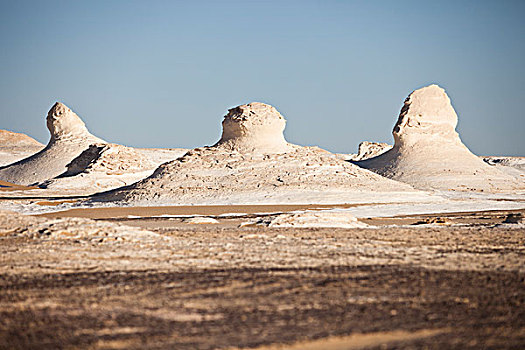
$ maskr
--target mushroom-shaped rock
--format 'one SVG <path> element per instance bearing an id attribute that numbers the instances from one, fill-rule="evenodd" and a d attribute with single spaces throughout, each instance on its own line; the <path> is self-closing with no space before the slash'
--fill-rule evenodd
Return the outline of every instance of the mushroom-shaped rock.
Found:
<path id="1" fill-rule="evenodd" d="M 249 152 L 262 153 L 283 153 L 290 150 L 290 146 L 286 141 L 283 134 L 285 128 L 286 122 L 283 116 L 272 106 L 258 102 L 254 102 L 230 109 L 228 113 L 224 118 L 222 125 L 223 129 L 221 138 L 216 146 L 240 152 L 251 153 Z"/>
<path id="2" fill-rule="evenodd" d="M 180 158 L 161 165 L 150 177 L 128 186 L 95 196 L 92 201 L 114 201 L 139 205 L 165 204 L 182 205 L 192 204 L 301 203 L 344 203 L 360 201 L 395 201 L 428 199 L 427 195 L 405 184 L 390 180 L 352 164 L 329 152 L 316 147 L 304 147 L 287 143 L 282 134 L 286 121 L 273 107 L 260 103 L 251 103 L 231 109 L 223 121 L 223 134 L 221 140 L 213 146 L 193 149 Z"/>
<path id="3" fill-rule="evenodd" d="M 61 174 L 67 170 L 67 164 L 82 153 L 91 143 L 104 143 L 106 142 L 90 134 L 81 119 L 70 109 L 62 103 L 57 102 L 50 110 L 47 116 L 47 126 L 51 136 L 50 141 L 44 149 L 37 153 L 29 157 L 7 166 L 0 168 L 0 180 L 22 185 L 34 184 L 52 178 Z"/>
<path id="4" fill-rule="evenodd" d="M 49 110 L 46 120 L 48 129 L 51 135 L 51 141 L 67 138 L 83 138 L 101 141 L 90 133 L 83 122 L 78 115 L 65 105 L 59 102 L 58 102 Z"/>
<path id="5" fill-rule="evenodd" d="M 356 162 L 360 166 L 392 179 L 408 183 L 417 188 L 429 190 L 484 191 L 493 192 L 510 191 L 524 186 L 519 180 L 505 174 L 495 168 L 488 165 L 475 155 L 464 145 L 455 129 L 458 122 L 458 118 L 444 89 L 436 85 L 431 85 L 412 92 L 405 101 L 393 131 L 395 143 L 393 148 L 376 157 Z"/>
<path id="6" fill-rule="evenodd" d="M 109 143 L 93 135 L 89 132 L 81 118 L 65 105 L 57 102 L 49 111 L 46 121 L 51 137 L 47 146 L 39 152 L 8 166 L 0 168 L 0 180 L 22 185 L 36 184 L 42 188 L 46 188 L 48 192 L 54 192 L 79 195 L 90 194 L 132 183 L 149 176 L 158 165 L 182 155 L 187 150 L 175 149 L 157 150 L 137 149 L 120 145 Z"/>

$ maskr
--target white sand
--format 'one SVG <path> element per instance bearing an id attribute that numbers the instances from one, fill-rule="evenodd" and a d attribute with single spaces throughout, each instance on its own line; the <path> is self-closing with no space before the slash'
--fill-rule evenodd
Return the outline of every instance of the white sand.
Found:
<path id="1" fill-rule="evenodd" d="M 488 164 L 495 167 L 501 171 L 506 173 L 509 175 L 525 180 L 525 157 L 486 156 L 481 158 Z"/>

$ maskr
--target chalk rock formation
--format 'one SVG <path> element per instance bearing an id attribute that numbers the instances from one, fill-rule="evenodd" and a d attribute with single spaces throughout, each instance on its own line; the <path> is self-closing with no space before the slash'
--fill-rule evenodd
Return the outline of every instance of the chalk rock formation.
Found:
<path id="1" fill-rule="evenodd" d="M 261 225 L 271 227 L 285 227 L 308 228 L 318 227 L 319 228 L 325 227 L 336 228 L 366 228 L 370 226 L 361 222 L 356 218 L 350 214 L 343 211 L 322 211 L 308 211 L 296 213 L 287 213 L 263 218 L 251 225 L 246 223 L 242 225 L 244 226 Z"/>
<path id="2" fill-rule="evenodd" d="M 72 195 L 84 195 L 93 194 L 101 191 L 128 185 L 147 177 L 162 163 L 178 158 L 188 151 L 184 149 L 144 149 L 128 147 L 116 144 L 104 143 L 90 144 L 81 154 L 66 165 L 66 171 L 55 178 L 41 182 L 38 186 L 47 190 Z"/>
<path id="3" fill-rule="evenodd" d="M 5 130 L 0 130 L 0 166 L 4 166 L 17 161 L 35 153 L 44 148 L 44 145 L 30 137 L 21 133 L 17 133 Z"/>
<path id="4" fill-rule="evenodd" d="M 253 152 L 264 153 L 282 153 L 290 150 L 290 146 L 286 141 L 283 134 L 286 122 L 282 115 L 272 106 L 262 103 L 254 102 L 249 104 L 243 105 L 230 109 L 228 113 L 224 118 L 222 125 L 223 129 L 222 136 L 216 146 L 229 150 L 247 153 Z"/>
<path id="5" fill-rule="evenodd" d="M 376 157 L 362 161 L 356 163 L 362 167 L 373 171 L 383 176 L 410 184 L 420 189 L 454 190 L 465 191 L 482 191 L 497 192 L 517 189 L 524 186 L 518 180 L 501 172 L 497 169 L 489 166 L 476 156 L 463 144 L 455 130 L 458 119 L 449 99 L 444 90 L 436 85 L 431 85 L 415 91 L 409 95 L 405 102 L 393 131 L 395 144 L 392 149 Z"/>
<path id="6" fill-rule="evenodd" d="M 333 153 L 314 147 L 303 147 L 287 143 L 282 133 L 286 121 L 273 107 L 259 103 L 250 103 L 230 110 L 223 124 L 223 134 L 221 140 L 213 146 L 194 149 L 176 160 L 163 164 L 148 178 L 129 186 L 96 196 L 93 201 L 116 201 L 146 205 L 159 204 L 232 204 L 259 203 L 339 203 L 367 201 L 371 198 L 375 201 L 388 201 L 401 200 L 395 192 L 414 198 L 427 196 L 407 185 L 387 179 L 336 157 Z"/>
<path id="7" fill-rule="evenodd" d="M 82 218 L 65 218 L 49 219 L 45 218 L 19 214 L 14 212 L 4 210 L 0 210 L 0 236 L 17 236 L 27 238 L 42 240 L 75 240 L 86 241 L 95 244 L 110 244 L 116 241 L 124 241 L 136 243 L 144 243 L 157 241 L 164 238 L 153 232 L 135 227 L 120 225 L 113 223 Z"/>
<path id="8" fill-rule="evenodd" d="M 65 191 L 64 194 L 90 194 L 130 184 L 150 175 L 156 167 L 166 161 L 175 159 L 186 151 L 177 149 L 154 152 L 109 143 L 91 134 L 86 127 L 84 123 L 73 111 L 63 104 L 57 102 L 51 109 L 47 116 L 47 126 L 51 136 L 49 143 L 42 151 L 8 166 L 0 168 L 0 180 L 22 185 L 36 184 L 43 189 Z"/>
<path id="9" fill-rule="evenodd" d="M 47 126 L 51 136 L 50 140 L 46 147 L 39 152 L 6 167 L 0 168 L 0 179 L 6 181 L 22 185 L 34 184 L 54 177 L 59 175 L 66 171 L 66 165 L 79 155 L 92 143 L 104 143 L 106 142 L 90 134 L 81 119 L 70 109 L 62 103 L 57 102 L 50 110 L 47 116 Z"/>
<path id="10" fill-rule="evenodd" d="M 525 180 L 525 157 L 521 157 L 489 156 L 484 156 L 486 157 L 481 157 L 485 163 L 495 167 L 503 172 L 518 178 Z"/>
<path id="11" fill-rule="evenodd" d="M 359 144 L 358 149 L 358 154 L 350 154 L 349 160 L 358 161 L 372 158 L 384 153 L 394 146 L 385 143 L 372 142 L 364 141 Z"/>

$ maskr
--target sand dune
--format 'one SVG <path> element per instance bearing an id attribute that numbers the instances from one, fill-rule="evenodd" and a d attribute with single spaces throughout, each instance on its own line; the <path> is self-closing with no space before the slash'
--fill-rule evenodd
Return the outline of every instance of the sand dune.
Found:
<path id="1" fill-rule="evenodd" d="M 407 183 L 419 189 L 432 190 L 476 191 L 489 192 L 501 192 L 525 189 L 525 183 L 487 164 L 481 159 L 470 152 L 460 139 L 455 129 L 458 119 L 448 97 L 443 89 L 436 85 L 431 85 L 412 92 L 406 100 L 393 131 L 395 144 L 392 149 L 376 157 L 355 163 L 386 177 Z"/>

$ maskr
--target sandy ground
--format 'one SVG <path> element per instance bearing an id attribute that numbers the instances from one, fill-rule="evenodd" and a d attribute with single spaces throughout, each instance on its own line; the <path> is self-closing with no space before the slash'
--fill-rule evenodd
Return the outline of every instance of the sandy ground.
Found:
<path id="1" fill-rule="evenodd" d="M 146 229 L 156 233 L 146 240 L 97 241 L 80 238 L 50 238 L 46 234 L 27 236 L 23 231 L 2 233 L 0 242 L 0 348 L 183 349 L 289 349 L 472 348 L 523 348 L 525 341 L 525 230 L 521 222 L 525 210 L 514 210 L 367 218 L 359 219 L 375 227 L 362 229 L 277 229 L 260 226 L 238 227 L 241 223 L 259 216 L 255 213 L 219 217 L 218 224 L 192 225 L 183 217 L 105 217 L 104 221 Z M 97 212 L 86 212 L 95 217 Z"/>

